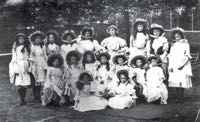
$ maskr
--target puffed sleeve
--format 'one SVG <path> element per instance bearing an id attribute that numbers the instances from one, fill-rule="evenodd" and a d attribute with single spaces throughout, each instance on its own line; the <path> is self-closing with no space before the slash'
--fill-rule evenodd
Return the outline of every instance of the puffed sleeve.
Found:
<path id="1" fill-rule="evenodd" d="M 107 48 L 107 38 L 105 38 L 101 43 L 100 45 L 105 48 Z"/>
<path id="2" fill-rule="evenodd" d="M 186 42 L 185 45 L 185 55 L 188 56 L 189 60 L 190 59 L 192 58 L 190 52 L 190 47 L 189 43 Z"/>
<path id="3" fill-rule="evenodd" d="M 164 51 L 168 51 L 169 47 L 169 45 L 167 39 L 164 37 L 162 37 L 163 43 L 163 49 Z"/>
<path id="4" fill-rule="evenodd" d="M 133 35 L 131 35 L 130 38 L 130 47 L 134 47 L 134 40 L 135 42 Z"/>
<path id="5" fill-rule="evenodd" d="M 119 38 L 120 40 L 120 47 L 122 48 L 126 48 L 127 46 L 127 44 L 125 40 L 121 38 Z"/>
<path id="6" fill-rule="evenodd" d="M 147 57 L 151 56 L 150 55 L 150 49 L 151 51 L 150 46 L 150 40 L 148 40 L 146 46 L 147 53 Z"/>
<path id="7" fill-rule="evenodd" d="M 104 49 L 103 48 L 102 45 L 101 47 L 97 40 L 93 40 L 93 43 L 95 47 L 95 51 L 99 51 Z"/>

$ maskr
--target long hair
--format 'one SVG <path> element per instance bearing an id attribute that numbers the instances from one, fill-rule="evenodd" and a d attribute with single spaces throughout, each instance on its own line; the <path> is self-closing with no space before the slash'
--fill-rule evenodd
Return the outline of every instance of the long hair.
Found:
<path id="1" fill-rule="evenodd" d="M 31 51 L 30 48 L 30 43 L 26 37 L 24 37 L 24 45 L 23 43 L 24 46 L 21 51 L 23 53 L 25 52 L 25 48 L 28 52 L 29 55 Z M 19 42 L 18 38 L 17 38 L 13 45 L 14 50 L 16 50 L 16 48 L 20 45 L 21 45 Z"/>
<path id="2" fill-rule="evenodd" d="M 133 30 L 133 36 L 135 40 L 138 32 L 139 32 L 136 26 Z M 143 30 L 141 32 L 145 35 L 147 35 L 147 31 L 146 26 L 142 24 L 143 26 Z M 137 24 L 137 26 L 138 26 L 138 25 Z"/>
<path id="3" fill-rule="evenodd" d="M 96 61 L 95 54 L 94 56 L 93 52 L 89 51 L 86 51 L 83 56 L 82 64 L 85 71 L 85 64 L 88 63 L 89 63 L 86 58 L 87 55 L 91 55 L 92 59 L 91 63 L 94 63 Z"/>
<path id="4" fill-rule="evenodd" d="M 120 77 L 121 75 L 125 75 L 127 82 L 128 84 L 130 79 L 128 73 L 122 73 L 118 76 L 117 76 L 119 80 L 118 85 L 118 87 L 121 83 Z"/>

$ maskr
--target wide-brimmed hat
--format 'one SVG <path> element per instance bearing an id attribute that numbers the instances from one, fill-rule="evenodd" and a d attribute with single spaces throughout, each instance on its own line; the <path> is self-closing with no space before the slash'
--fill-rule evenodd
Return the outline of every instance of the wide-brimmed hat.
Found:
<path id="1" fill-rule="evenodd" d="M 53 54 L 49 56 L 47 62 L 48 66 L 53 66 L 53 61 L 56 59 L 60 60 L 59 61 L 59 66 L 62 66 L 63 64 L 63 59 L 61 55 L 59 54 Z"/>
<path id="2" fill-rule="evenodd" d="M 179 33 L 182 39 L 186 38 L 185 37 L 184 34 L 184 30 L 181 28 L 177 27 L 173 29 L 170 31 L 170 37 L 173 41 L 175 39 L 174 35 L 177 33 Z"/>
<path id="3" fill-rule="evenodd" d="M 139 58 L 142 62 L 142 66 L 144 66 L 147 62 L 146 57 L 142 55 L 138 55 L 134 57 L 133 57 L 130 62 L 130 66 L 131 66 L 135 65 L 136 67 L 136 62 Z"/>
<path id="4" fill-rule="evenodd" d="M 64 39 L 66 39 L 66 36 L 71 36 L 72 38 L 72 40 L 76 41 L 74 40 L 76 37 L 75 32 L 72 30 L 67 30 L 62 34 L 61 39 L 63 42 L 67 42 L 68 44 L 68 41 Z"/>
<path id="5" fill-rule="evenodd" d="M 157 55 L 153 55 L 149 57 L 148 56 L 148 60 L 150 63 L 152 59 L 155 59 L 159 62 L 157 63 L 162 63 L 162 62 L 161 58 Z"/>
<path id="6" fill-rule="evenodd" d="M 164 33 L 164 29 L 162 25 L 157 24 L 153 23 L 155 24 L 152 24 L 150 29 L 149 30 L 149 34 L 153 35 L 153 30 L 156 29 L 160 31 L 160 35 L 162 35 Z"/>
<path id="7" fill-rule="evenodd" d="M 27 36 L 23 33 L 18 33 L 15 37 L 15 43 L 17 41 L 20 36 L 25 38 L 25 41 L 27 41 Z"/>
<path id="8" fill-rule="evenodd" d="M 110 60 L 111 57 L 110 56 L 108 52 L 101 52 L 97 54 L 96 57 L 99 62 L 102 56 L 106 56 L 108 61 L 109 60 Z"/>
<path id="9" fill-rule="evenodd" d="M 49 30 L 49 32 L 48 30 L 46 34 L 48 39 L 50 34 L 51 35 L 52 34 L 55 38 L 56 41 L 58 41 L 59 37 L 59 33 L 55 30 Z"/>
<path id="10" fill-rule="evenodd" d="M 105 32 L 109 33 L 110 29 L 113 28 L 116 30 L 116 33 L 119 33 L 117 26 L 113 25 L 110 25 L 107 29 L 107 31 Z"/>
<path id="11" fill-rule="evenodd" d="M 126 61 L 127 63 L 127 56 L 126 58 L 125 54 L 118 54 L 114 56 L 112 60 L 114 64 L 118 64 L 117 60 L 119 59 L 117 58 L 123 58 L 125 64 Z"/>
<path id="12" fill-rule="evenodd" d="M 39 36 L 41 37 L 41 41 L 43 41 L 46 37 L 45 33 L 37 30 L 38 31 L 33 32 L 29 37 L 29 38 L 32 43 L 36 43 L 35 40 L 36 37 Z"/>
<path id="13" fill-rule="evenodd" d="M 86 31 L 90 32 L 90 37 L 87 37 L 88 38 L 93 38 L 94 36 L 94 28 L 90 27 L 84 27 L 81 32 L 81 36 L 82 38 L 86 38 L 85 36 L 85 32 L 88 32 Z"/>
<path id="14" fill-rule="evenodd" d="M 82 57 L 80 52 L 75 50 L 71 50 L 73 51 L 68 52 L 66 56 L 66 61 L 69 62 L 70 62 L 70 58 L 71 56 L 75 56 L 78 62 L 79 61 L 80 61 Z"/>
<path id="15" fill-rule="evenodd" d="M 147 27 L 148 21 L 144 19 L 140 18 L 136 19 L 136 20 L 133 27 L 135 28 L 133 29 L 137 29 L 137 26 L 140 24 L 145 25 L 143 26 Z"/>
<path id="16" fill-rule="evenodd" d="M 123 69 L 118 71 L 117 72 L 117 77 L 119 78 L 121 74 L 125 74 L 127 76 L 127 80 L 129 78 L 129 74 L 128 70 Z"/>
<path id="17" fill-rule="evenodd" d="M 94 79 L 92 73 L 88 71 L 83 71 L 79 76 L 79 81 L 83 75 L 88 75 L 90 78 L 88 82 L 92 82 Z M 82 81 L 83 83 L 85 82 L 83 81 Z"/>

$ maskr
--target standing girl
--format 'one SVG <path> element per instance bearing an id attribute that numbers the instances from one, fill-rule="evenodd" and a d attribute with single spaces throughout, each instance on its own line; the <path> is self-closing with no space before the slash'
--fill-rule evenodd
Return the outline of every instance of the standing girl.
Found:
<path id="1" fill-rule="evenodd" d="M 83 54 L 84 52 L 90 50 L 88 51 L 92 51 L 96 53 L 97 52 L 103 49 L 99 44 L 97 40 L 94 40 L 94 29 L 89 27 L 84 27 L 82 31 L 81 32 L 81 37 L 79 41 L 78 42 L 78 46 L 79 46 L 78 48 L 79 52 Z"/>
<path id="2" fill-rule="evenodd" d="M 117 85 L 109 92 L 113 97 L 110 98 L 108 104 L 111 108 L 117 109 L 121 109 L 130 108 L 136 104 L 136 103 L 135 99 L 137 98 L 135 94 L 135 90 L 133 88 L 132 84 L 130 84 L 129 80 L 129 75 L 127 70 L 121 70 L 117 72 L 117 76 L 119 80 Z"/>
<path id="3" fill-rule="evenodd" d="M 55 43 L 57 43 L 59 39 L 59 35 L 57 31 L 53 30 L 49 30 L 47 33 L 47 49 L 46 47 L 47 52 L 47 56 L 49 56 L 53 54 L 58 54 L 60 50 L 60 47 Z"/>
<path id="4" fill-rule="evenodd" d="M 91 74 L 88 72 L 84 72 L 80 74 L 78 82 L 76 82 L 76 86 L 77 90 L 76 95 L 74 99 L 75 99 L 75 105 L 73 107 L 75 110 L 83 112 L 87 111 L 96 110 L 101 110 L 106 108 L 107 106 L 107 100 L 99 96 L 98 97 L 96 85 Z"/>
<path id="5" fill-rule="evenodd" d="M 78 46 L 77 41 L 75 38 L 76 38 L 76 36 L 73 30 L 68 30 L 66 31 L 62 34 L 62 35 L 61 39 L 63 43 L 61 46 L 60 53 L 62 56 L 64 60 L 64 66 L 67 66 L 66 59 L 67 53 L 73 50 L 78 50 Z"/>
<path id="6" fill-rule="evenodd" d="M 12 54 L 12 59 L 9 65 L 9 70 L 10 82 L 17 87 L 18 93 L 20 98 L 20 102 L 17 106 L 25 105 L 26 103 L 25 99 L 27 87 L 30 85 L 31 85 L 31 79 L 29 74 L 30 70 L 30 62 L 31 60 L 30 55 L 31 51 L 30 48 L 30 44 L 27 38 L 23 33 L 18 33 L 20 34 L 17 34 L 13 45 Z"/>
<path id="7" fill-rule="evenodd" d="M 65 84 L 63 63 L 63 59 L 61 55 L 57 54 L 53 54 L 48 58 L 47 62 L 49 67 L 48 66 L 46 80 L 44 84 L 44 90 L 43 88 L 44 95 L 42 97 L 42 105 L 46 106 L 47 105 L 53 102 L 55 102 L 56 105 L 61 105 L 65 102 L 64 95 L 64 88 Z"/>
<path id="8" fill-rule="evenodd" d="M 45 34 L 43 32 L 39 31 L 36 31 L 30 35 L 30 39 L 32 43 L 31 49 L 32 53 L 32 56 L 34 60 L 34 63 L 32 68 L 32 72 L 34 76 L 35 80 L 35 83 L 31 84 L 33 85 L 33 92 L 35 99 L 35 101 L 38 101 L 38 103 L 41 99 L 41 90 L 44 84 L 44 82 L 46 78 L 46 71 L 47 67 L 46 58 L 46 48 L 44 44 Z"/>
<path id="9" fill-rule="evenodd" d="M 170 53 L 169 56 L 169 87 L 173 87 L 176 88 L 176 93 L 177 97 L 176 98 L 176 102 L 183 102 L 184 93 L 184 89 L 187 88 L 192 88 L 192 81 L 191 83 L 192 71 L 190 61 L 191 57 L 192 58 L 190 54 L 190 47 L 187 40 L 185 38 L 184 34 L 184 30 L 180 28 L 176 28 L 171 31 L 171 36 L 174 42 L 171 47 Z"/>
<path id="10" fill-rule="evenodd" d="M 134 56 L 138 55 L 141 55 L 146 56 L 146 44 L 149 38 L 147 32 L 146 27 L 147 29 L 147 20 L 146 20 L 139 18 L 138 19 L 137 18 L 133 28 L 133 33 L 130 38 L 130 56 L 131 60 Z"/>
<path id="11" fill-rule="evenodd" d="M 66 95 L 71 99 L 69 100 L 74 100 L 74 97 L 76 93 L 76 86 L 75 84 L 78 80 L 78 78 L 81 72 L 82 72 L 82 68 L 79 62 L 80 62 L 81 58 L 81 56 L 80 52 L 73 50 L 69 52 L 66 57 L 67 65 L 66 70 L 67 68 L 67 74 L 69 74 L 69 80 L 68 78 L 69 82 L 65 85 L 65 95 Z"/>
<path id="12" fill-rule="evenodd" d="M 114 25 L 112 25 L 107 28 L 107 33 L 111 34 L 110 35 L 110 37 L 106 38 L 101 42 L 101 46 L 105 48 L 111 56 L 111 58 L 114 58 L 112 57 L 120 52 L 124 52 L 124 54 L 127 50 L 127 44 L 125 40 L 117 36 L 118 32 L 118 28 Z"/>

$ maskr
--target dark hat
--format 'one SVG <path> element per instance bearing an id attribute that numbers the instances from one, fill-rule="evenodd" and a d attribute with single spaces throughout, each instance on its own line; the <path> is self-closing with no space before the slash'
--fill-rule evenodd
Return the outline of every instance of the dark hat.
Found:
<path id="1" fill-rule="evenodd" d="M 129 74 L 128 70 L 123 70 L 125 69 L 117 71 L 117 77 L 119 78 L 121 74 L 125 74 L 127 76 L 127 80 L 129 78 Z"/>
<path id="2" fill-rule="evenodd" d="M 46 34 L 48 39 L 50 34 L 51 35 L 52 34 L 55 38 L 57 42 L 59 38 L 59 33 L 55 30 L 49 30 L 49 32 L 48 30 Z"/>
<path id="3" fill-rule="evenodd" d="M 99 62 L 102 56 L 106 56 L 108 60 L 110 60 L 110 56 L 108 52 L 100 52 L 99 55 L 98 53 L 96 57 Z"/>
<path id="4" fill-rule="evenodd" d="M 80 52 L 75 50 L 71 50 L 73 51 L 68 52 L 66 57 L 66 61 L 69 62 L 70 62 L 70 58 L 71 56 L 75 56 L 78 62 L 79 61 L 80 61 L 82 57 Z"/>
<path id="5" fill-rule="evenodd" d="M 119 33 L 117 26 L 113 25 L 110 25 L 107 29 L 107 33 L 109 33 L 110 29 L 113 28 L 116 30 L 116 33 Z"/>
<path id="6" fill-rule="evenodd" d="M 126 58 L 125 54 L 118 54 L 114 56 L 113 59 L 113 63 L 115 64 L 119 64 L 117 62 L 118 58 L 123 58 L 124 62 L 128 61 L 127 60 L 127 56 Z"/>
<path id="7" fill-rule="evenodd" d="M 170 38 L 173 40 L 176 38 L 174 37 L 176 33 L 179 33 L 182 39 L 186 38 L 185 37 L 184 34 L 184 30 L 181 28 L 178 27 L 173 29 L 170 31 Z"/>
<path id="8" fill-rule="evenodd" d="M 36 43 L 35 40 L 36 37 L 39 36 L 41 37 L 41 41 L 43 41 L 44 40 L 46 36 L 44 32 L 38 31 L 36 31 L 32 33 L 29 37 L 29 39 L 30 39 L 32 43 Z"/>
<path id="9" fill-rule="evenodd" d="M 61 55 L 59 54 L 53 54 L 49 56 L 47 62 L 48 66 L 53 66 L 53 64 L 52 64 L 55 59 L 58 59 L 59 61 L 59 66 L 62 66 L 63 64 L 63 59 Z"/>
<path id="10" fill-rule="evenodd" d="M 88 32 L 86 31 L 90 32 L 90 37 L 87 37 L 88 38 L 93 38 L 94 36 L 94 28 L 90 27 L 84 27 L 81 32 L 81 36 L 82 38 L 86 38 L 85 36 L 85 32 Z"/>
<path id="11" fill-rule="evenodd" d="M 149 57 L 148 56 L 148 60 L 150 63 L 152 59 L 155 59 L 159 62 L 157 63 L 162 63 L 162 62 L 161 58 L 157 55 L 153 55 Z"/>
<path id="12" fill-rule="evenodd" d="M 20 36 L 25 38 L 25 42 L 27 40 L 27 36 L 23 33 L 18 33 L 15 37 L 15 43 L 17 41 Z"/>
<path id="13" fill-rule="evenodd" d="M 77 37 L 76 36 L 73 30 L 67 30 L 62 34 L 61 39 L 63 42 L 67 42 L 67 43 L 69 42 L 65 40 L 68 35 L 72 37 L 72 41 L 73 40 Z"/>
<path id="14" fill-rule="evenodd" d="M 139 24 L 141 24 L 145 26 L 146 28 L 148 23 L 147 20 L 140 18 L 139 18 L 137 19 L 136 20 L 134 24 L 134 29 L 136 29 Z"/>
<path id="15" fill-rule="evenodd" d="M 136 62 L 139 58 L 142 62 L 143 67 L 145 65 L 147 61 L 145 56 L 141 55 L 136 55 L 138 56 L 133 57 L 130 62 L 130 66 L 131 66 L 135 65 L 136 67 Z"/>
<path id="16" fill-rule="evenodd" d="M 93 81 L 94 79 L 93 78 L 93 74 L 92 76 L 91 72 L 87 71 L 82 72 L 79 76 L 79 81 L 84 75 L 88 75 L 89 77 L 89 82 Z M 82 82 L 83 82 L 83 81 L 82 80 Z"/>
<path id="17" fill-rule="evenodd" d="M 150 29 L 149 30 L 149 34 L 153 35 L 153 30 L 156 29 L 160 31 L 160 35 L 162 35 L 164 33 L 164 29 L 162 25 L 157 24 L 153 23 L 155 24 L 152 24 Z"/>

